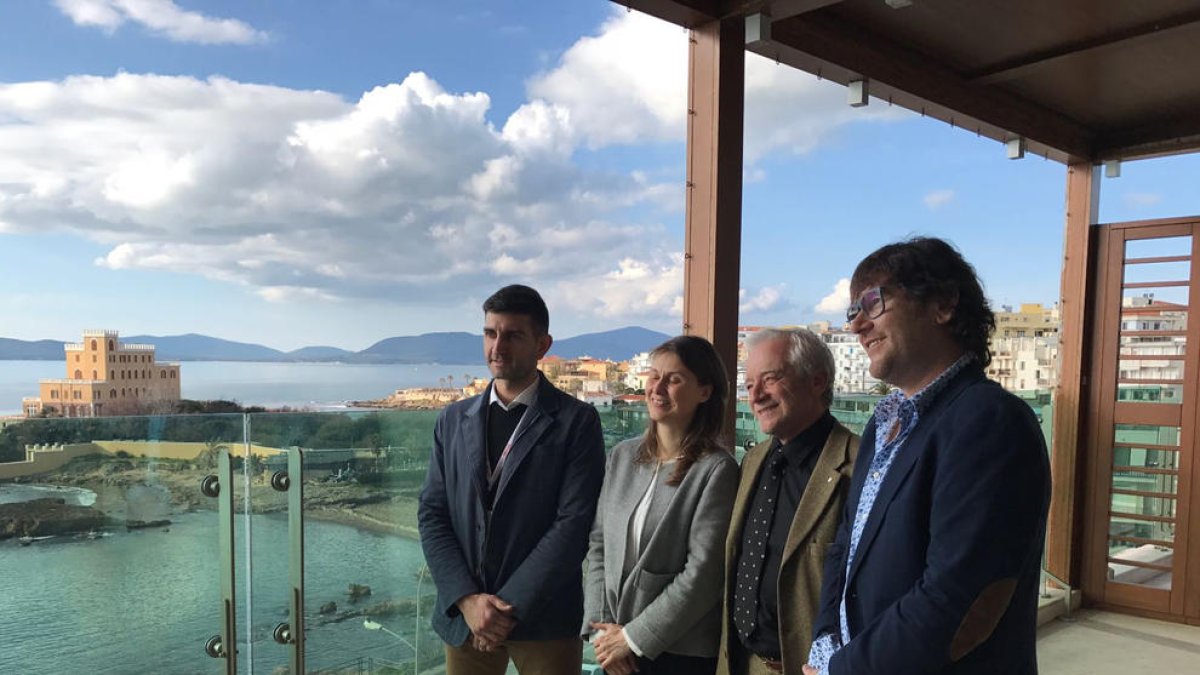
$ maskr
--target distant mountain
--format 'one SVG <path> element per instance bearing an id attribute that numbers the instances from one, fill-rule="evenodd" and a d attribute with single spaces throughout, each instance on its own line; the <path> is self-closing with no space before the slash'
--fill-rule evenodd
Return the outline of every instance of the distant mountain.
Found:
<path id="1" fill-rule="evenodd" d="M 335 361 L 345 361 L 349 360 L 354 356 L 355 352 L 329 346 L 310 346 L 285 353 L 286 359 L 290 361 L 303 361 L 312 362 Z"/>
<path id="2" fill-rule="evenodd" d="M 380 341 L 354 355 L 351 361 L 363 363 L 427 363 L 450 364 L 478 364 L 483 361 L 482 350 L 482 336 L 463 332 L 437 332 L 414 336 L 392 337 Z"/>
<path id="3" fill-rule="evenodd" d="M 482 336 L 464 332 L 439 332 L 387 338 L 358 353 L 328 346 L 313 346 L 285 352 L 257 344 L 238 342 L 197 334 L 170 336 L 135 335 L 121 337 L 122 343 L 155 345 L 157 358 L 164 361 L 256 361 L 260 362 L 299 361 L 341 361 L 355 363 L 406 363 L 483 364 Z M 585 355 L 603 359 L 624 360 L 639 352 L 647 351 L 667 339 L 668 335 L 639 327 L 628 327 L 605 332 L 585 334 L 555 342 L 550 353 L 565 358 L 574 358 Z M 64 358 L 63 342 L 51 340 L 29 341 L 0 338 L 0 360 L 60 360 Z"/>
<path id="4" fill-rule="evenodd" d="M 51 340 L 27 341 L 5 338 L 0 338 L 0 360 L 62 360 L 64 356 L 64 342 Z"/>
<path id="5" fill-rule="evenodd" d="M 120 341 L 126 343 L 154 345 L 157 349 L 156 358 L 166 361 L 272 361 L 289 360 L 282 351 L 256 344 L 237 342 L 196 334 L 187 334 L 175 336 L 121 336 Z"/>
<path id="6" fill-rule="evenodd" d="M 669 335 L 640 327 L 632 326 L 604 332 L 585 334 L 555 342 L 549 353 L 565 358 L 575 358 L 586 355 L 599 359 L 609 359 L 617 361 L 627 360 L 637 353 L 649 351 L 671 337 Z"/>

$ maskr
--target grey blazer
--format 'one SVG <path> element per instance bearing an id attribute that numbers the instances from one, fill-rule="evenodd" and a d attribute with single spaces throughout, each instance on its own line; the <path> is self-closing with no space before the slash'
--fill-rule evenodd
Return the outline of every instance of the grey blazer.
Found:
<path id="1" fill-rule="evenodd" d="M 655 528 L 632 570 L 622 579 L 629 520 L 653 477 L 654 465 L 634 463 L 642 439 L 630 439 L 619 444 L 611 451 L 596 516 L 590 537 L 585 584 L 585 610 L 581 635 L 591 635 L 590 621 L 620 623 L 647 658 L 654 659 L 663 652 L 713 658 L 718 652 L 721 625 L 721 601 L 724 567 L 724 542 L 738 485 L 738 465 L 731 454 L 720 452 L 704 455 L 691 467 L 679 486 L 660 485 L 655 500 L 670 499 L 658 522 L 646 521 L 646 529 Z"/>

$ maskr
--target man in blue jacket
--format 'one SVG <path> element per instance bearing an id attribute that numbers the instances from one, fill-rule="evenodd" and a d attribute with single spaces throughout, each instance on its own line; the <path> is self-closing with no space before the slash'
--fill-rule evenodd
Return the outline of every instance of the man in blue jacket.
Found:
<path id="1" fill-rule="evenodd" d="M 996 323 L 974 270 L 946 241 L 917 238 L 883 247 L 865 258 L 853 273 L 848 320 L 868 355 L 871 375 L 897 388 L 880 402 L 864 433 L 839 534 L 826 560 L 820 609 L 805 675 L 1035 674 L 1037 595 L 1050 485 L 1047 451 L 1032 409 L 983 375 L 991 356 L 987 340 Z"/>
<path id="2" fill-rule="evenodd" d="M 595 409 L 554 388 L 537 370 L 537 362 L 551 346 L 546 305 L 535 289 L 514 284 L 499 290 L 484 303 L 484 351 L 493 379 L 485 393 L 447 406 L 436 421 L 432 454 L 420 501 L 418 518 L 423 551 L 438 592 L 432 619 L 433 628 L 446 643 L 447 675 L 502 675 L 511 657 L 521 675 L 560 675 L 581 672 L 582 644 L 577 628 L 582 620 L 582 564 L 603 478 L 605 460 L 601 425 Z"/>

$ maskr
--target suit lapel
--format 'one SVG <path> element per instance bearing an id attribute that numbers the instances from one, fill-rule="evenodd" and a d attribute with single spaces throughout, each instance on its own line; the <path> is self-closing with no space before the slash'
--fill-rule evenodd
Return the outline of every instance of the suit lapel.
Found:
<path id="1" fill-rule="evenodd" d="M 487 469 L 485 432 L 486 418 L 485 407 L 490 400 L 491 388 L 490 384 L 488 389 L 467 409 L 463 426 L 463 447 L 467 448 L 468 458 L 472 478 L 479 495 L 486 495 L 486 475 Z"/>
<path id="2" fill-rule="evenodd" d="M 516 440 L 502 468 L 495 497 L 497 503 L 525 459 L 554 422 L 554 413 L 557 409 L 557 402 L 554 397 L 556 390 L 539 372 L 540 379 L 534 404 L 530 406 L 527 414 L 531 416 L 525 430 Z"/>
<path id="3" fill-rule="evenodd" d="M 795 553 L 802 543 L 806 542 L 812 530 L 821 519 L 830 501 L 835 498 L 844 468 L 848 461 L 849 431 L 839 424 L 834 425 L 819 455 L 811 476 L 798 505 L 788 535 L 781 561 L 781 567 Z"/>
<path id="4" fill-rule="evenodd" d="M 928 426 L 920 424 L 898 450 L 872 506 L 856 549 L 848 579 L 852 580 L 872 542 L 877 534 L 887 508 L 915 464 L 926 449 L 925 444 Z"/>
<path id="5" fill-rule="evenodd" d="M 764 460 L 773 441 L 769 439 L 752 448 L 744 457 L 741 466 L 741 475 L 738 492 L 734 504 L 726 544 L 726 570 L 733 570 L 732 565 L 735 564 L 742 533 L 746 513 L 753 498 L 753 492 L 763 465 Z"/>
<path id="6" fill-rule="evenodd" d="M 921 415 L 916 428 L 896 451 L 896 455 L 880 488 L 863 529 L 846 582 L 852 581 L 880 527 L 888 506 L 894 498 L 918 460 L 928 451 L 929 437 L 946 407 L 971 384 L 983 378 L 982 371 L 970 366 L 954 377 L 936 397 Z M 870 456 L 859 459 L 860 463 L 866 461 L 862 474 L 864 478 L 863 484 L 852 487 L 861 499 L 861 490 L 874 455 L 873 445 Z M 875 433 L 882 432 L 876 427 Z"/>

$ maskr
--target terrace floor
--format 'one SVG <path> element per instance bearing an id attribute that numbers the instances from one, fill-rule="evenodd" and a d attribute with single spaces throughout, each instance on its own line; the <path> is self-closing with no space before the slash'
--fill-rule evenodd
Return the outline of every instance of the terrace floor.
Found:
<path id="1" fill-rule="evenodd" d="M 1098 675 L 1140 673 L 1158 673 L 1166 675 L 1180 675 L 1200 673 L 1200 627 L 1184 625 L 1094 610 L 1075 611 L 1070 621 L 1061 617 L 1045 624 L 1039 629 L 1038 640 L 1039 670 L 1044 675 Z"/>

